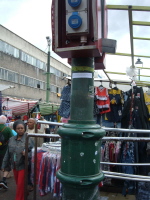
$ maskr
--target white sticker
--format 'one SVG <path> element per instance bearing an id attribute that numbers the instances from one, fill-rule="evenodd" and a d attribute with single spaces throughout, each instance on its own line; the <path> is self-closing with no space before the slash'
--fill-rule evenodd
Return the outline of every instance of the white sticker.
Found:
<path id="1" fill-rule="evenodd" d="M 73 73 L 72 76 L 72 78 L 92 78 L 92 73 Z"/>

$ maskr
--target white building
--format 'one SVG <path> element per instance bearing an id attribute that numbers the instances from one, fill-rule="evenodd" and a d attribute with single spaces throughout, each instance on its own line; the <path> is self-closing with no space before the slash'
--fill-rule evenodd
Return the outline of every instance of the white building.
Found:
<path id="1" fill-rule="evenodd" d="M 47 64 L 46 66 L 47 60 L 47 54 L 22 38 L 17 35 L 4 27 L 0 25 L 0 84 L 14 86 L 14 88 L 8 89 L 2 91 L 3 96 L 7 96 L 12 97 L 29 99 L 34 100 L 38 100 L 42 98 L 42 102 L 46 101 L 46 78 Z M 50 59 L 50 99 L 49 97 L 51 103 L 60 103 L 60 94 L 63 87 L 66 84 L 67 80 L 62 78 L 71 74 L 71 68 L 57 60 L 51 56 Z"/>

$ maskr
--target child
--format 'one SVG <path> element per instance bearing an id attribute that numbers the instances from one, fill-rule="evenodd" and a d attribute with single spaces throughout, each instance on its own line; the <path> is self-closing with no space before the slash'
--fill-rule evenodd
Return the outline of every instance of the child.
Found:
<path id="1" fill-rule="evenodd" d="M 16 120 L 13 125 L 13 129 L 17 132 L 17 136 L 15 136 L 11 137 L 8 144 L 8 148 L 6 152 L 5 156 L 3 160 L 2 166 L 2 170 L 5 171 L 5 169 L 9 164 L 11 161 L 11 166 L 13 170 L 14 176 L 16 183 L 17 187 L 16 191 L 16 195 L 15 200 L 24 200 L 24 186 L 25 168 L 25 148 L 26 132 L 26 127 L 23 121 L 19 120 Z M 28 151 L 29 153 L 33 147 L 33 142 L 31 138 L 29 138 L 29 142 Z M 29 155 L 31 153 L 27 154 Z"/>

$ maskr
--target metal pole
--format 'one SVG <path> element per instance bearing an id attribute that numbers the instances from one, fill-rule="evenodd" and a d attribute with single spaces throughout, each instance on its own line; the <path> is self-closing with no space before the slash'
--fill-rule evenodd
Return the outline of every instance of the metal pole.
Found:
<path id="1" fill-rule="evenodd" d="M 126 177 L 112 175 L 106 174 L 105 177 L 118 179 L 127 180 L 137 181 L 150 182 L 150 179 L 134 178 Z"/>
<path id="2" fill-rule="evenodd" d="M 118 128 L 114 128 L 102 127 L 105 131 L 118 132 L 134 133 L 140 133 L 144 134 L 142 133 L 146 134 L 150 134 L 150 130 L 146 129 L 148 130 L 138 129 L 130 129 Z"/>
<path id="3" fill-rule="evenodd" d="M 28 133 L 26 138 L 25 145 L 25 175 L 24 184 L 25 182 L 24 189 L 24 200 L 27 200 L 27 196 L 28 190 L 27 185 L 28 187 L 28 142 L 29 140 Z"/>
<path id="4" fill-rule="evenodd" d="M 28 105 L 28 118 L 30 118 L 29 106 L 29 102 Z"/>
<path id="5" fill-rule="evenodd" d="M 145 179 L 147 180 L 147 178 L 150 182 L 150 176 L 146 176 L 138 175 L 131 174 L 119 173 L 107 171 L 103 171 L 104 174 L 106 175 L 106 174 L 119 176 L 126 177 L 136 178 Z"/>
<path id="6" fill-rule="evenodd" d="M 47 77 L 47 81 L 45 82 L 47 82 L 46 95 L 46 102 L 48 103 L 49 102 L 50 92 L 50 45 L 51 41 L 49 37 L 46 37 L 48 44 L 48 50 L 47 65 L 47 74 L 46 72 Z"/>
<path id="7" fill-rule="evenodd" d="M 33 189 L 34 187 L 33 195 L 33 199 L 36 200 L 36 188 L 37 190 L 36 185 L 37 170 L 37 165 L 36 167 L 37 161 L 37 137 L 34 138 L 35 143 L 34 156 L 34 180 Z M 37 124 L 36 122 L 35 129 L 36 134 L 38 132 L 37 129 Z"/>
<path id="8" fill-rule="evenodd" d="M 145 141 L 150 141 L 150 137 L 138 137 L 140 138 L 136 137 L 103 137 L 102 140 L 105 141 L 113 141 L 111 140 L 116 141 L 132 141 L 136 142 L 139 141 L 139 142 L 143 141 L 147 142 Z"/>
<path id="9" fill-rule="evenodd" d="M 108 165 L 118 165 L 123 166 L 121 165 L 126 166 L 150 166 L 150 163 L 119 163 L 105 162 L 101 162 L 101 164 Z"/>
<path id="10" fill-rule="evenodd" d="M 0 90 L 0 115 L 2 115 L 2 92 Z"/>
<path id="11" fill-rule="evenodd" d="M 94 92 L 94 62 L 93 58 L 72 58 L 72 73 L 71 96 L 71 114 L 70 119 L 68 124 L 64 124 L 58 129 L 58 133 L 61 137 L 61 169 L 57 173 L 58 178 L 62 183 L 63 187 L 62 194 L 62 200 L 99 200 L 100 198 L 98 185 L 104 177 L 103 173 L 100 170 L 100 160 L 101 138 L 105 135 L 105 131 L 93 120 L 93 114 Z"/>
<path id="12" fill-rule="evenodd" d="M 140 82 L 140 69 L 138 69 L 138 74 L 139 80 Z"/>

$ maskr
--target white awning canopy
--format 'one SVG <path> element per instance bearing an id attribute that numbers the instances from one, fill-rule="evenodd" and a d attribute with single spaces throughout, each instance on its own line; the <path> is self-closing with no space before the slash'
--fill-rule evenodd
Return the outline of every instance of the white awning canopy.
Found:
<path id="1" fill-rule="evenodd" d="M 8 109 L 12 109 L 12 114 L 17 115 L 25 114 L 29 112 L 37 105 L 38 101 L 33 101 L 24 99 L 24 100 L 14 98 L 4 97 L 2 99 L 2 108 L 4 108 L 8 110 Z"/>
<path id="2" fill-rule="evenodd" d="M 6 85 L 0 84 L 0 91 L 2 91 L 6 89 L 12 88 L 16 88 L 15 87 L 10 85 Z"/>

